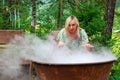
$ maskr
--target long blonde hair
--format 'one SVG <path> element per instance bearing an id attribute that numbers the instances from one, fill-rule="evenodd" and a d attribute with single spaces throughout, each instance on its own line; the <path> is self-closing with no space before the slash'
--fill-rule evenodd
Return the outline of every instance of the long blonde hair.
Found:
<path id="1" fill-rule="evenodd" d="M 77 26 L 77 28 L 76 33 L 78 37 L 80 37 L 79 32 L 80 29 L 83 29 L 79 26 L 79 22 L 78 19 L 74 16 L 69 16 L 66 20 L 65 25 L 65 29 L 67 33 L 68 31 L 69 23 L 73 20 L 76 22 Z"/>

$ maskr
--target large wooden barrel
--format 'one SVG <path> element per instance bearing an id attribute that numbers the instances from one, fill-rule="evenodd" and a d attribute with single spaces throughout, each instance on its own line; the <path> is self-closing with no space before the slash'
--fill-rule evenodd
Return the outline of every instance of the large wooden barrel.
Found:
<path id="1" fill-rule="evenodd" d="M 95 63 L 86 63 L 78 64 L 80 63 L 70 64 L 58 64 L 46 63 L 34 62 L 35 69 L 37 74 L 38 75 L 40 80 L 108 80 L 108 79 L 112 65 L 113 65 L 114 60 L 110 60 L 112 61 L 99 62 Z"/>
<path id="2" fill-rule="evenodd" d="M 23 36 L 24 33 L 23 30 L 0 30 L 0 44 L 5 44 L 9 43 L 13 38 L 14 40 L 15 35 Z"/>
<path id="3" fill-rule="evenodd" d="M 12 40 L 16 37 L 14 36 L 19 36 L 24 37 L 24 31 L 22 30 L 0 30 L 0 51 L 4 50 L 5 48 L 6 50 L 7 45 L 5 44 L 9 44 L 8 43 L 12 41 L 10 40 Z M 28 60 L 24 60 L 24 58 L 21 64 L 22 68 L 22 71 L 26 74 L 30 74 L 28 75 L 30 80 L 31 76 L 31 68 L 32 62 Z M 5 66 L 3 62 L 0 61 L 0 67 L 4 67 Z M 20 74 L 20 76 L 17 76 L 21 78 L 21 76 L 25 76 L 23 75 L 25 74 Z M 14 48 L 13 47 L 13 49 L 14 49 Z M 3 52 L 1 52 L 1 53 L 2 53 Z M 17 53 L 18 53 L 18 52 L 17 51 Z M 22 77 L 22 78 L 23 78 L 24 77 Z M 27 78 L 26 77 L 26 79 L 27 79 Z M 20 78 L 20 80 L 21 80 L 21 79 Z"/>

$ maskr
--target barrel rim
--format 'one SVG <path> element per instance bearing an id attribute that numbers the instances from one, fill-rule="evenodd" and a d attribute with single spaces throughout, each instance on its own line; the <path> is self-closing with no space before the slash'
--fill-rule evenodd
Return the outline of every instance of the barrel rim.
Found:
<path id="1" fill-rule="evenodd" d="M 91 62 L 81 63 L 54 63 L 42 62 L 33 61 L 34 65 L 35 64 L 48 65 L 95 65 L 99 64 L 112 63 L 116 61 L 117 60 L 109 60 L 105 61 L 93 62 L 89 63 Z"/>

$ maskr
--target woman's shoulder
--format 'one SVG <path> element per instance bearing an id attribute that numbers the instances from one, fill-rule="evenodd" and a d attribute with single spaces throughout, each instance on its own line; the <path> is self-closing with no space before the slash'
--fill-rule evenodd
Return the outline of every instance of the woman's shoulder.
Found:
<path id="1" fill-rule="evenodd" d="M 65 28 L 63 28 L 59 31 L 64 32 Z"/>
<path id="2" fill-rule="evenodd" d="M 57 36 L 57 40 L 62 41 L 64 40 L 64 35 L 65 37 L 64 33 L 65 29 L 64 28 L 60 30 Z"/>
<path id="3" fill-rule="evenodd" d="M 64 33 L 65 29 L 66 28 L 62 28 L 59 32 L 60 33 Z"/>
<path id="4" fill-rule="evenodd" d="M 81 28 L 80 27 L 79 32 L 85 32 L 85 29 Z"/>

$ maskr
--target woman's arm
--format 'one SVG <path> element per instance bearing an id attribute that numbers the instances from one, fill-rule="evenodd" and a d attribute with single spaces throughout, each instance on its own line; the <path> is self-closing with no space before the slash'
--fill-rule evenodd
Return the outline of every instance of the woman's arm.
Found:
<path id="1" fill-rule="evenodd" d="M 94 46 L 90 44 L 89 43 L 88 36 L 84 29 L 81 31 L 82 42 L 82 46 L 87 49 L 89 50 L 93 48 L 94 48 Z"/>
<path id="2" fill-rule="evenodd" d="M 57 43 L 59 47 L 61 47 L 65 45 L 64 40 L 64 29 L 60 30 L 60 31 L 57 36 L 58 43 Z"/>

